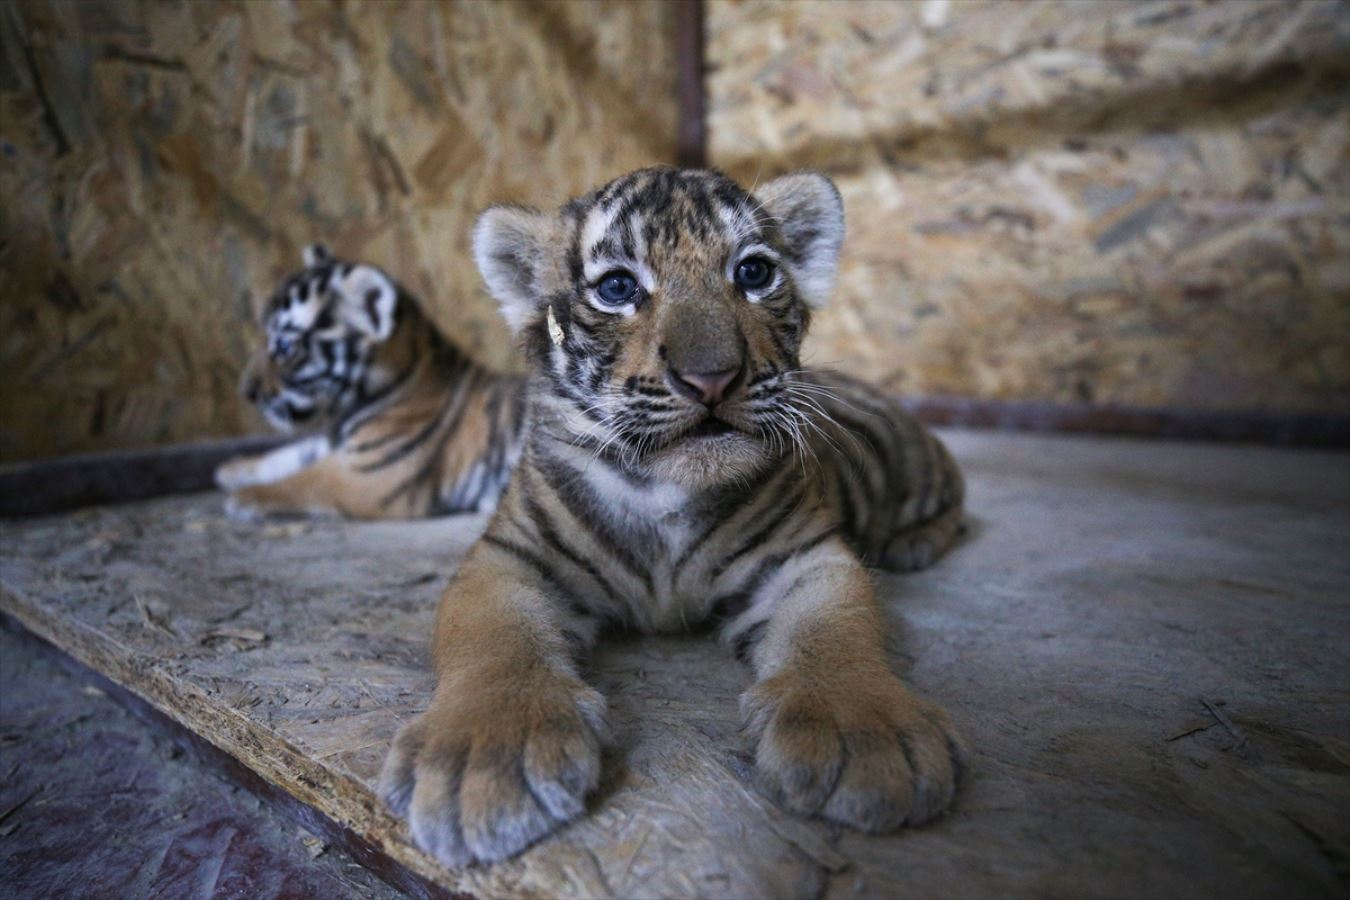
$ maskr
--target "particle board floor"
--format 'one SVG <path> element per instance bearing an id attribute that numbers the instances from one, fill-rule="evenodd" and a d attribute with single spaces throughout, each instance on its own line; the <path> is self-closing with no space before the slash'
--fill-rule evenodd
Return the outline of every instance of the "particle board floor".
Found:
<path id="1" fill-rule="evenodd" d="M 392 732 L 424 706 L 433 684 L 425 668 L 425 645 L 439 588 L 483 523 L 465 518 L 413 523 L 239 523 L 223 518 L 218 496 L 176 498 L 1 525 L 0 608 L 429 878 L 481 896 L 876 896 L 1303 894 L 1343 895 L 1350 886 L 1350 455 L 1201 445 L 954 432 L 946 435 L 970 479 L 971 536 L 936 568 L 912 576 L 879 576 L 881 594 L 894 615 L 896 664 L 926 696 L 946 705 L 974 750 L 974 768 L 952 813 L 927 829 L 867 837 L 782 813 L 754 791 L 735 707 L 747 674 L 705 636 L 610 639 L 597 657 L 591 676 L 610 699 L 615 744 L 589 815 L 512 862 L 447 873 L 418 853 L 369 790 Z"/>

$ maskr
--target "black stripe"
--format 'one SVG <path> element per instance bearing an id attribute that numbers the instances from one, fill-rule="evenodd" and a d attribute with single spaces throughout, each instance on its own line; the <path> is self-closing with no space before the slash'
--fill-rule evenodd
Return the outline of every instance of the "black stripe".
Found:
<path id="1" fill-rule="evenodd" d="M 757 516 L 750 522 L 746 523 L 746 527 L 760 526 L 738 546 L 736 550 L 713 566 L 709 575 L 714 580 L 736 561 L 754 549 L 763 545 L 779 527 L 783 525 L 797 509 L 803 498 L 800 491 L 789 491 L 784 493 L 776 503 L 766 508 L 762 516 Z"/>
<path id="2" fill-rule="evenodd" d="M 428 480 L 430 492 L 433 496 L 428 498 L 428 508 L 434 508 L 439 501 L 437 496 L 442 492 L 443 468 L 445 461 L 445 447 L 456 435 L 459 425 L 469 406 L 469 396 L 477 389 L 478 372 L 473 372 L 467 383 L 461 383 L 457 402 L 454 407 L 454 415 L 444 423 L 444 429 L 435 448 L 428 453 L 420 466 L 380 500 L 381 506 L 388 506 L 394 499 L 409 492 L 417 485 Z M 412 449 L 402 453 L 394 452 L 389 455 L 406 456 Z M 466 503 L 456 504 L 461 509 L 472 508 Z M 369 466 L 358 471 L 371 471 Z M 474 497 L 473 505 L 477 504 L 478 497 Z M 434 470 L 435 478 L 430 477 Z"/>
<path id="3" fill-rule="evenodd" d="M 356 471 L 366 473 L 378 470 L 394 463 L 406 457 L 428 440 L 431 436 L 442 424 L 442 418 L 451 406 L 461 399 L 463 393 L 457 392 L 451 394 L 436 416 L 414 434 L 412 438 L 397 446 L 374 462 L 356 467 Z"/>
<path id="4" fill-rule="evenodd" d="M 891 448 L 891 441 L 887 440 L 887 436 L 876 431 L 838 407 L 822 403 L 829 415 L 840 427 L 863 439 L 867 448 L 885 464 L 892 455 Z"/>
<path id="5" fill-rule="evenodd" d="M 391 382 L 373 393 L 367 393 L 364 379 L 357 384 L 356 404 L 337 425 L 338 430 L 345 430 L 349 422 L 389 398 L 407 384 L 420 362 L 415 359 L 395 376 Z M 376 441 L 352 447 L 355 453 L 365 452 L 383 445 L 398 437 L 399 433 L 395 432 Z M 365 419 L 352 426 L 347 436 L 354 434 L 364 423 Z"/>
<path id="6" fill-rule="evenodd" d="M 516 557 L 531 567 L 543 582 L 558 593 L 561 597 L 572 602 L 577 602 L 571 591 L 558 581 L 551 569 L 542 558 L 528 549 L 512 541 L 489 534 L 480 538 L 483 542 L 496 547 Z"/>
<path id="7" fill-rule="evenodd" d="M 839 498 L 840 507 L 838 512 L 841 525 L 853 533 L 862 534 L 862 523 L 857 519 L 858 514 L 851 491 L 852 481 L 842 469 L 836 467 L 834 473 L 834 485 Z"/>
<path id="8" fill-rule="evenodd" d="M 737 509 L 746 506 L 762 491 L 769 491 L 774 481 L 784 479 L 789 470 L 766 467 L 754 476 L 755 480 L 744 488 L 729 488 L 715 497 L 711 505 L 697 511 L 696 516 L 707 523 L 703 530 L 689 544 L 673 568 L 677 573 L 684 566 L 722 526 L 729 524 L 729 519 Z M 749 518 L 754 521 L 754 512 Z"/>
<path id="9" fill-rule="evenodd" d="M 576 630 L 565 626 L 562 630 L 562 635 L 568 644 L 571 654 L 574 658 L 582 656 L 590 647 L 591 642 L 587 640 Z M 539 803 L 541 809 L 546 809 L 547 807 Z M 524 780 L 525 785 L 529 786 L 528 780 Z M 534 794 L 532 786 L 530 793 Z"/>
<path id="10" fill-rule="evenodd" d="M 734 654 L 738 661 L 747 662 L 750 654 L 761 639 L 767 627 L 768 619 L 756 622 L 747 628 L 737 637 L 734 647 Z"/>
<path id="11" fill-rule="evenodd" d="M 402 433 L 398 431 L 390 431 L 390 432 L 378 438 L 363 442 L 355 445 L 351 447 L 351 452 L 358 454 L 364 453 L 381 448 L 403 437 Z"/>
<path id="12" fill-rule="evenodd" d="M 447 424 L 447 416 L 449 416 L 448 433 L 452 433 L 466 410 L 469 398 L 477 386 L 479 375 L 479 371 L 471 371 L 467 379 L 460 381 L 432 420 L 415 434 L 412 439 L 397 447 L 375 462 L 358 467 L 358 472 L 371 472 L 388 466 L 405 458 L 425 442 L 439 429 Z"/>
<path id="13" fill-rule="evenodd" d="M 855 514 L 860 535 L 882 511 L 896 508 L 903 502 L 904 493 L 897 493 L 897 489 L 904 491 L 905 479 L 895 474 L 905 472 L 904 443 L 893 431 L 889 439 L 843 413 L 835 406 L 829 411 L 843 433 L 839 435 L 839 440 L 848 442 L 842 454 L 836 453 L 840 466 L 846 466 L 851 479 L 855 474 L 870 489 L 863 491 L 861 505 Z"/>
<path id="14" fill-rule="evenodd" d="M 768 363 L 766 367 L 753 376 L 747 383 L 747 388 L 755 387 L 763 382 L 778 376 L 780 371 L 776 364 Z"/>
<path id="15" fill-rule="evenodd" d="M 776 328 L 770 326 L 767 331 L 779 359 L 783 361 L 789 361 L 794 358 L 794 354 L 783 342 Z"/>
<path id="16" fill-rule="evenodd" d="M 587 528 L 595 539 L 636 577 L 642 581 L 649 595 L 656 593 L 651 572 L 642 562 L 639 555 L 650 557 L 654 555 L 653 533 L 620 535 L 610 525 L 605 513 L 607 506 L 597 495 L 586 480 L 560 460 L 548 455 L 545 449 L 541 448 L 535 463 L 542 477 L 579 524 Z M 597 464 L 608 465 L 597 460 Z"/>
<path id="17" fill-rule="evenodd" d="M 554 523 L 547 511 L 539 502 L 535 495 L 535 486 L 530 476 L 530 469 L 526 466 L 519 474 L 519 479 L 522 485 L 526 507 L 541 538 L 572 564 L 590 576 L 601 588 L 611 601 L 617 601 L 620 595 L 592 562 L 584 559 L 561 538 Z"/>
<path id="18" fill-rule="evenodd" d="M 836 527 L 832 526 L 819 532 L 814 536 L 798 545 L 783 555 L 783 560 L 808 552 L 823 543 L 830 538 L 837 535 L 840 530 Z"/>
<path id="19" fill-rule="evenodd" d="M 831 528 L 820 532 L 790 551 L 772 556 L 763 560 L 742 590 L 718 599 L 714 604 L 711 615 L 714 621 L 730 624 L 749 609 L 755 594 L 784 563 L 793 557 L 807 552 L 837 534 L 837 529 Z M 767 616 L 744 630 L 735 643 L 735 652 L 738 659 L 745 661 L 752 645 L 758 641 L 768 620 Z M 782 596 L 787 597 L 797 589 L 812 573 L 801 573 L 783 592 Z"/>
<path id="20" fill-rule="evenodd" d="M 811 538 L 786 551 L 767 557 L 761 561 L 747 581 L 736 591 L 726 598 L 732 602 L 737 595 L 744 594 L 752 603 L 755 594 L 772 575 L 789 559 L 807 552 L 839 533 L 838 528 L 830 527 L 819 532 Z"/>
<path id="21" fill-rule="evenodd" d="M 742 591 L 720 597 L 714 600 L 709 613 L 709 618 L 716 624 L 725 623 L 740 616 L 748 609 L 751 598 L 749 593 Z"/>
<path id="22" fill-rule="evenodd" d="M 431 470 L 437 466 L 439 454 L 433 453 L 428 455 L 426 459 L 414 472 L 399 483 L 378 501 L 381 508 L 387 507 L 396 499 L 411 492 L 415 488 L 425 483 L 428 488 L 427 510 L 431 510 L 435 508 L 437 501 L 435 495 L 439 492 L 436 484 L 431 483 L 440 479 L 430 479 Z"/>

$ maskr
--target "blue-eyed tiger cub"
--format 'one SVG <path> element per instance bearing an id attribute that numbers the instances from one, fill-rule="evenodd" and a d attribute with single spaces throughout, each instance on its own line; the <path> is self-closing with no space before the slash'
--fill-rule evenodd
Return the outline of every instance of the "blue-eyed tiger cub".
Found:
<path id="1" fill-rule="evenodd" d="M 469 552 L 441 600 L 433 649 L 438 685 L 429 709 L 396 737 L 380 780 L 385 802 L 408 818 L 415 842 L 449 866 L 509 857 L 582 813 L 599 776 L 606 701 L 582 679 L 582 662 L 603 626 L 663 632 L 709 622 L 754 672 L 742 709 L 762 786 L 790 809 L 874 832 L 931 820 L 951 804 L 965 754 L 956 731 L 941 708 L 917 698 L 892 671 L 884 650 L 884 626 L 865 563 L 900 569 L 924 566 L 947 548 L 960 527 L 964 491 L 961 474 L 943 445 L 890 398 L 850 378 L 801 368 L 798 354 L 811 312 L 829 298 L 844 230 L 842 199 L 825 176 L 804 173 L 778 178 L 750 193 L 716 172 L 660 168 L 636 171 L 550 213 L 508 205 L 487 210 L 476 225 L 473 248 L 480 271 L 524 345 L 531 366 L 525 451 L 487 531 Z"/>
<path id="2" fill-rule="evenodd" d="M 307 435 L 270 453 L 226 462 L 216 473 L 218 485 L 230 492 L 229 509 L 239 514 L 338 514 L 355 518 L 405 518 L 487 509 L 495 504 L 521 451 L 524 378 L 495 373 L 479 365 L 437 331 L 416 300 L 377 267 L 338 260 L 318 244 L 304 250 L 304 269 L 280 284 L 263 312 L 265 339 L 243 373 L 241 391 L 275 427 L 285 431 L 303 429 Z"/>

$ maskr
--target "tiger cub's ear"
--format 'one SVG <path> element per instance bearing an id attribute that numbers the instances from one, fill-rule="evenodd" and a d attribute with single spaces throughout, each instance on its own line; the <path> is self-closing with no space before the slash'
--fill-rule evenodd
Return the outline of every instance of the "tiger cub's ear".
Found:
<path id="1" fill-rule="evenodd" d="M 832 293 L 840 248 L 845 234 L 843 201 L 829 177 L 813 172 L 799 172 L 780 177 L 765 184 L 755 190 L 755 196 L 774 219 L 786 244 L 788 269 L 801 296 L 810 307 L 817 308 L 824 306 Z"/>
<path id="2" fill-rule="evenodd" d="M 344 275 L 340 273 L 346 266 L 340 266 L 334 278 L 332 288 L 339 297 L 337 308 L 343 320 L 360 333 L 379 341 L 387 340 L 394 327 L 398 291 L 392 280 L 380 270 L 368 265 L 360 264 L 349 267 Z"/>
<path id="3" fill-rule="evenodd" d="M 542 305 L 541 275 L 552 262 L 550 254 L 555 230 L 554 218 L 529 207 L 499 205 L 488 208 L 479 217 L 473 230 L 473 253 L 476 264 L 490 292 L 499 303 L 503 316 L 513 333 L 519 334 L 532 320 Z"/>
<path id="4" fill-rule="evenodd" d="M 318 265 L 332 260 L 331 254 L 324 244 L 316 242 L 305 247 L 302 252 L 302 259 L 303 265 L 307 268 L 312 268 Z"/>

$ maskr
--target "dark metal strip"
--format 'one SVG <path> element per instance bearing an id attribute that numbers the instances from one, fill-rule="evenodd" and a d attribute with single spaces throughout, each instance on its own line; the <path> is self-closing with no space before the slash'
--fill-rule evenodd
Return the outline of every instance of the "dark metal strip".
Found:
<path id="1" fill-rule="evenodd" d="M 706 104 L 704 77 L 705 59 L 704 36 L 705 13 L 703 0 L 678 0 L 676 15 L 677 96 L 679 111 L 676 154 L 678 164 L 683 167 L 704 168 L 707 164 Z"/>
<path id="2" fill-rule="evenodd" d="M 90 453 L 52 459 L 0 465 L 0 516 L 10 517 L 49 514 L 96 504 L 130 501 L 212 489 L 214 469 L 236 455 L 266 452 L 290 439 L 276 434 L 134 450 Z"/>
<path id="3" fill-rule="evenodd" d="M 1171 409 L 1087 404 L 1060 404 L 977 400 L 965 398 L 936 396 L 907 399 L 903 404 L 921 420 L 932 425 L 1055 433 L 1088 433 L 1326 448 L 1350 448 L 1350 415 L 1312 414 L 1219 410 Z"/>
<path id="4" fill-rule="evenodd" d="M 932 425 L 1048 433 L 1092 433 L 1334 449 L 1350 448 L 1350 415 L 1147 408 L 1109 405 L 1033 403 L 938 396 L 906 399 L 903 404 L 922 421 Z M 95 504 L 116 503 L 212 489 L 214 468 L 235 455 L 264 452 L 285 442 L 287 438 L 269 435 L 128 451 L 107 452 L 0 465 L 0 518 L 57 513 Z"/>

